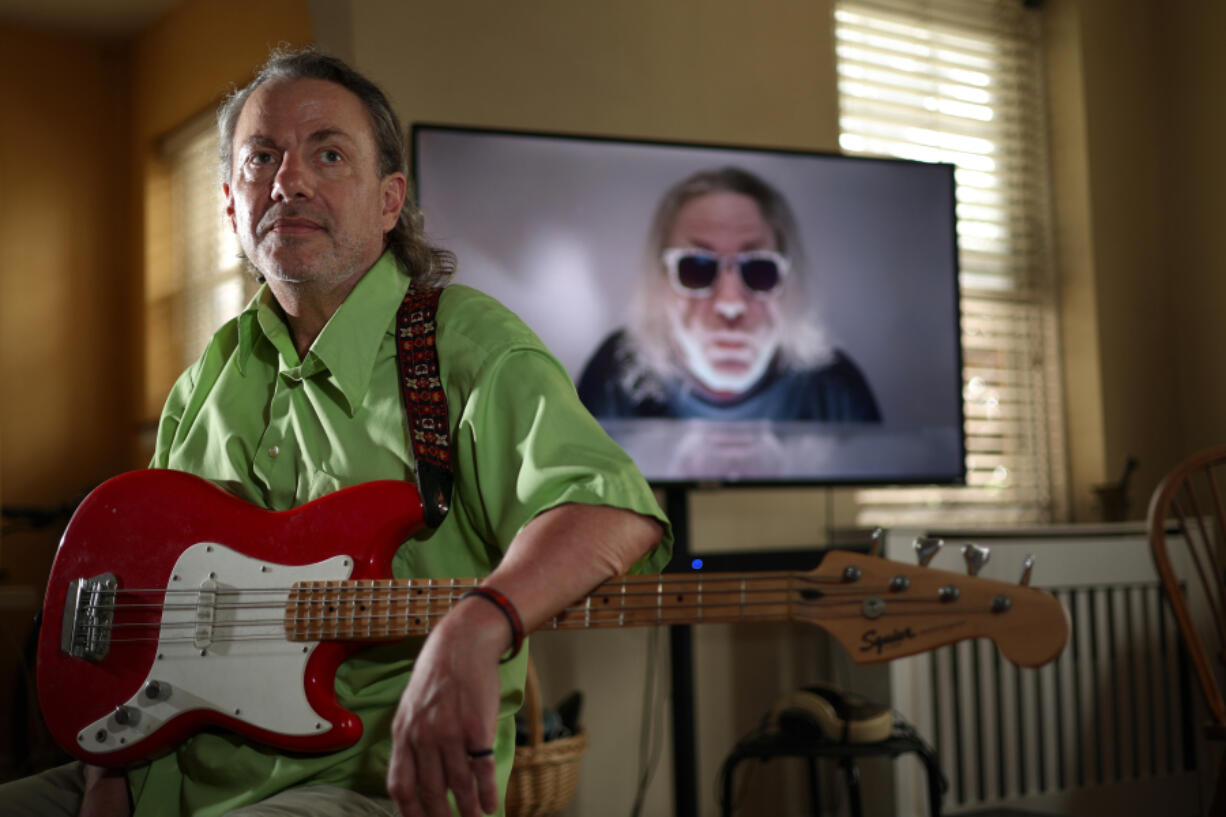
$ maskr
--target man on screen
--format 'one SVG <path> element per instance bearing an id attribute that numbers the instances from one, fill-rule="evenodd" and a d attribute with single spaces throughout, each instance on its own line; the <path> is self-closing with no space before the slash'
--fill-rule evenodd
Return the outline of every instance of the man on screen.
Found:
<path id="1" fill-rule="evenodd" d="M 728 167 L 695 173 L 667 191 L 657 207 L 648 235 L 647 252 L 632 324 L 607 338 L 588 362 L 579 380 L 580 398 L 597 418 L 641 417 L 881 422 L 880 410 L 864 375 L 846 354 L 828 344 L 812 310 L 795 219 L 785 198 L 762 179 L 740 168 Z"/>

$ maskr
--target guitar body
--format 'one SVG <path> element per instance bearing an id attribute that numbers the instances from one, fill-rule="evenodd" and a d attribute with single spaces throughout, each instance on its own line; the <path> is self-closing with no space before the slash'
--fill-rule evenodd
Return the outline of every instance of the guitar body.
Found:
<path id="1" fill-rule="evenodd" d="M 147 470 L 124 474 L 101 485 L 83 501 L 66 530 L 49 576 L 37 653 L 37 688 L 46 723 L 55 740 L 82 760 L 99 765 L 122 766 L 166 750 L 207 726 L 217 726 L 290 751 L 327 752 L 353 744 L 362 733 L 360 718 L 338 705 L 333 687 L 336 668 L 361 642 L 288 640 L 284 604 L 294 582 L 390 578 L 393 554 L 422 524 L 421 502 L 412 483 L 393 481 L 372 482 L 346 489 L 290 511 L 270 512 L 247 503 L 197 477 L 177 471 Z M 234 603 L 234 588 L 244 588 L 243 603 Z"/>

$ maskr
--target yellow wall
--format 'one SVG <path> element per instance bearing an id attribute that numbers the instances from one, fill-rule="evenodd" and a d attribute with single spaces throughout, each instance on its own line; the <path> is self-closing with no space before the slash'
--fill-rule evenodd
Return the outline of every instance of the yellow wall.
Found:
<path id="1" fill-rule="evenodd" d="M 1169 320 L 1173 330 L 1167 375 L 1158 394 L 1177 405 L 1181 455 L 1226 441 L 1226 322 L 1221 318 L 1226 299 L 1226 207 L 1222 201 L 1226 183 L 1226 53 L 1222 39 L 1226 28 L 1226 4 L 1181 0 L 1170 7 L 1164 25 L 1168 79 L 1164 99 L 1161 152 L 1154 158 L 1168 186 L 1161 215 L 1168 240 L 1161 249 L 1158 268 L 1170 282 Z"/>
<path id="2" fill-rule="evenodd" d="M 123 227 L 130 204 L 127 182 L 127 59 L 120 48 L 0 26 L 0 99 L 5 123 L 0 130 L 0 354 L 0 487 L 5 505 L 44 505 L 70 502 L 102 478 L 126 466 L 131 413 L 130 302 L 124 285 L 130 269 Z M 40 583 L 56 537 L 36 543 L 8 536 L 3 561 L 14 581 Z"/>
<path id="3" fill-rule="evenodd" d="M 126 59 L 121 50 L 94 43 L 0 26 L 0 110 L 4 110 L 0 139 L 0 497 L 5 505 L 45 508 L 73 502 L 97 482 L 126 466 L 130 425 L 130 302 L 122 285 L 128 267 L 123 225 L 128 206 Z M 9 685 L 15 676 L 19 649 L 35 612 L 63 520 L 34 528 L 8 517 L 0 549 L 0 685 L 0 735 L 12 735 Z M 0 769 L 12 744 L 0 743 Z"/>
<path id="4" fill-rule="evenodd" d="M 579 3 L 557 0 L 523 3 L 474 2 L 405 4 L 379 1 L 352 3 L 352 40 L 356 64 L 383 83 L 405 122 L 429 121 L 626 136 L 703 140 L 831 150 L 837 147 L 837 118 L 829 4 L 824 0 L 771 0 L 756 6 L 751 14 L 742 0 L 712 0 L 700 4 L 636 0 L 614 3 Z"/>
<path id="5" fill-rule="evenodd" d="M 1052 101 L 1052 139 L 1069 444 L 1075 514 L 1080 519 L 1094 519 L 1092 485 L 1117 478 L 1127 455 L 1141 460 L 1131 491 L 1133 518 L 1143 518 L 1150 493 L 1163 474 L 1185 455 L 1226 438 L 1226 364 L 1220 354 L 1226 330 L 1213 318 L 1226 297 L 1219 223 L 1225 215 L 1220 193 L 1224 167 L 1220 143 L 1226 63 L 1220 46 L 1226 7 L 1187 0 L 1123 4 L 1106 0 L 1052 0 L 1045 6 Z"/>

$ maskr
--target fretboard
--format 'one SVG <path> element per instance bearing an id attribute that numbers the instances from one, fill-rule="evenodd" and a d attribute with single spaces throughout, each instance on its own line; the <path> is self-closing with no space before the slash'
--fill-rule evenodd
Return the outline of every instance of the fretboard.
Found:
<path id="1" fill-rule="evenodd" d="M 609 581 L 537 629 L 568 630 L 710 623 L 781 621 L 791 618 L 791 606 L 796 600 L 818 594 L 809 577 L 794 573 L 714 574 L 699 576 L 679 575 L 631 576 Z M 286 609 L 286 631 L 291 641 L 342 640 L 379 641 L 426 635 L 475 583 L 473 579 L 386 580 L 302 582 L 291 591 Z"/>

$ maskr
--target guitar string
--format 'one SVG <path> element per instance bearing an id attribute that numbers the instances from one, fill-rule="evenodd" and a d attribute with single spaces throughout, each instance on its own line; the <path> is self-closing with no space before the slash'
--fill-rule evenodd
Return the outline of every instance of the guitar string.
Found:
<path id="1" fill-rule="evenodd" d="M 124 602 L 99 606 L 112 613 L 138 610 L 161 611 L 194 611 L 204 607 L 217 611 L 273 609 L 307 606 L 353 607 L 366 605 L 407 606 L 411 612 L 414 607 L 429 607 L 445 603 L 452 607 L 460 598 L 454 593 L 418 593 L 411 589 L 387 588 L 388 592 L 377 592 L 380 588 L 362 590 L 327 588 L 297 588 L 290 591 L 243 590 L 194 592 L 183 591 L 196 598 L 193 603 Z M 804 599 L 804 590 L 792 587 L 754 587 L 719 589 L 705 588 L 688 592 L 677 589 L 662 592 L 645 588 L 623 592 L 600 592 L 566 608 L 560 615 L 570 612 L 586 615 L 600 610 L 615 615 L 623 611 L 664 609 L 659 602 L 669 598 L 667 609 L 690 606 L 697 609 L 742 606 L 746 599 L 764 596 L 779 597 L 775 603 L 788 603 L 788 596 L 800 594 L 799 603 L 811 604 L 826 600 L 861 600 L 867 597 L 887 596 L 893 602 L 919 598 L 889 594 L 889 587 L 848 587 L 825 590 L 820 598 Z M 200 600 L 203 595 L 234 597 L 275 593 L 276 598 L 257 601 L 236 601 Z M 703 600 L 685 605 L 684 598 L 688 595 Z M 165 591 L 138 591 L 145 595 L 157 595 Z"/>
<path id="2" fill-rule="evenodd" d="M 343 592 L 367 592 L 373 590 L 393 590 L 424 594 L 446 594 L 465 591 L 477 586 L 477 580 L 469 578 L 460 583 L 452 583 L 446 580 L 433 580 L 440 583 L 415 583 L 423 580 L 403 579 L 345 579 L 301 581 L 287 587 L 249 588 L 231 588 L 227 587 L 207 588 L 194 587 L 176 588 L 165 587 L 102 589 L 88 592 L 92 595 L 115 597 L 136 594 L 162 593 L 169 594 L 231 593 L 240 592 L 263 593 L 289 593 L 302 590 L 339 590 Z M 600 595 L 601 588 L 607 588 L 610 594 L 621 594 L 620 587 L 635 588 L 641 584 L 649 594 L 656 595 L 658 586 L 674 589 L 683 589 L 692 585 L 694 590 L 706 591 L 721 584 L 734 585 L 737 590 L 742 583 L 761 585 L 772 581 L 797 582 L 814 585 L 855 585 L 839 577 L 817 577 L 804 574 L 762 573 L 748 577 L 724 574 L 710 574 L 704 577 L 659 579 L 655 576 L 642 576 L 612 581 L 602 584 L 593 595 Z"/>
<path id="3" fill-rule="evenodd" d="M 206 606 L 214 610 L 275 609 L 306 605 L 385 605 L 432 606 L 437 603 L 455 604 L 462 595 L 451 592 L 423 592 L 418 588 L 407 587 L 361 588 L 326 586 L 322 587 L 296 587 L 290 590 L 246 589 L 194 591 L 130 590 L 124 595 L 167 596 L 188 596 L 196 599 L 190 603 L 144 602 L 125 601 L 108 604 L 92 604 L 87 607 L 109 611 L 148 610 L 194 610 Z M 698 606 L 736 606 L 746 597 L 767 595 L 786 597 L 799 594 L 801 603 L 814 603 L 829 599 L 881 597 L 895 602 L 925 600 L 909 590 L 910 595 L 902 595 L 888 587 L 845 586 L 822 591 L 821 595 L 806 598 L 804 589 L 786 586 L 775 587 L 691 588 L 671 588 L 667 590 L 638 589 L 621 592 L 601 590 L 566 608 L 577 612 L 599 610 L 617 611 L 632 608 L 645 598 L 648 602 L 644 609 L 655 609 L 663 599 L 669 599 L 668 607 L 674 607 L 688 596 L 704 599 Z M 253 596 L 273 595 L 272 599 L 255 601 L 227 600 Z"/>
<path id="4" fill-rule="evenodd" d="M 343 618 L 340 623 L 313 616 L 226 622 L 180 621 L 117 622 L 110 625 L 86 625 L 83 629 L 94 627 L 147 629 L 159 628 L 159 632 L 175 629 L 209 627 L 215 632 L 219 629 L 277 628 L 277 634 L 244 637 L 232 635 L 210 639 L 216 641 L 258 640 L 283 640 L 292 625 L 295 635 L 318 635 L 307 640 L 334 640 L 346 636 L 358 639 L 362 636 L 373 637 L 376 630 L 390 639 L 428 633 L 436 620 L 447 614 L 445 610 L 391 617 L 387 615 L 351 616 Z M 701 623 L 701 619 L 684 615 L 686 611 L 703 609 L 701 605 L 683 605 L 661 615 L 651 616 L 657 609 L 653 606 L 630 608 L 624 612 L 614 609 L 587 611 L 583 607 L 571 608 L 541 625 L 537 631 L 553 629 L 582 629 L 636 617 L 637 613 L 648 613 L 646 621 L 632 620 L 628 626 L 642 626 Z M 895 598 L 890 604 L 905 604 L 908 615 L 950 615 L 949 603 L 917 598 Z M 823 602 L 810 602 L 809 606 L 820 606 L 826 618 L 863 618 L 869 622 L 876 618 L 865 615 L 859 606 L 842 612 L 828 608 L 849 606 L 854 600 L 829 599 Z M 716 623 L 779 621 L 782 616 L 743 611 L 730 619 L 711 614 Z M 980 609 L 968 608 L 964 605 L 951 612 L 966 614 L 991 612 L 992 608 L 985 606 Z M 159 640 L 152 637 L 111 639 L 111 643 L 133 643 Z M 162 643 L 195 643 L 195 638 L 167 638 Z M 408 625 L 410 618 L 417 622 L 405 630 L 391 628 L 401 620 Z M 778 606 L 786 602 L 759 602 L 759 606 Z M 929 609 L 916 609 L 916 605 L 929 605 Z M 567 613 L 576 614 L 569 619 Z"/>
<path id="5" fill-rule="evenodd" d="M 204 596 L 263 595 L 272 594 L 286 598 L 297 594 L 301 597 L 323 594 L 337 594 L 349 596 L 373 595 L 412 599 L 454 599 L 472 587 L 442 588 L 423 588 L 407 585 L 389 585 L 378 587 L 357 587 L 352 585 L 305 584 L 287 588 L 171 589 L 134 589 L 100 594 L 113 598 L 141 595 L 185 596 L 198 597 Z M 625 591 L 603 584 L 587 596 L 591 598 L 662 597 L 691 594 L 698 595 L 804 591 L 791 583 L 782 583 L 766 586 L 747 583 L 728 586 L 674 586 L 653 583 L 627 583 Z M 846 585 L 821 591 L 825 594 L 844 591 L 855 593 L 874 592 L 888 592 L 889 586 Z"/>
<path id="6" fill-rule="evenodd" d="M 646 595 L 652 597 L 691 593 L 781 592 L 795 589 L 796 584 L 831 586 L 851 593 L 888 592 L 888 587 L 868 587 L 857 582 L 850 582 L 838 577 L 817 577 L 804 574 L 754 574 L 752 578 L 725 574 L 712 574 L 708 577 L 689 579 L 661 579 L 651 576 L 642 576 L 603 583 L 591 593 L 590 597 Z M 90 596 L 117 598 L 123 596 L 158 594 L 198 597 L 204 593 L 218 596 L 241 594 L 315 594 L 319 593 L 364 594 L 377 593 L 406 594 L 410 596 L 456 598 L 459 594 L 477 586 L 475 580 L 469 579 L 462 584 L 414 584 L 415 580 L 386 579 L 382 580 L 339 580 L 303 581 L 289 587 L 251 588 L 125 588 L 93 591 Z M 721 585 L 731 585 L 727 590 L 721 590 Z M 373 582 L 368 585 L 361 585 L 365 581 Z"/>
<path id="7" fill-rule="evenodd" d="M 325 621 L 324 615 L 343 621 L 379 621 L 393 619 L 440 619 L 450 610 L 400 608 L 390 605 L 384 610 L 353 609 L 349 602 L 340 605 L 328 604 L 329 609 L 316 611 L 307 610 L 305 615 L 282 616 L 275 619 L 222 621 L 196 619 L 168 622 L 157 619 L 136 622 L 120 621 L 107 624 L 82 625 L 115 629 L 152 626 L 159 623 L 169 626 L 235 626 L 251 623 L 262 625 Z M 688 613 L 706 611 L 709 617 L 727 615 L 726 610 L 745 610 L 752 614 L 754 609 L 788 607 L 789 603 L 786 599 L 766 600 L 690 603 L 660 608 L 653 604 L 589 608 L 582 606 L 569 607 L 549 620 L 575 618 L 606 622 L 625 617 L 637 618 L 639 614 L 646 613 L 653 617 L 684 617 Z M 320 607 L 324 602 L 307 602 L 289 605 L 295 607 Z M 842 606 L 859 602 L 854 599 L 846 599 L 829 606 Z M 197 607 L 179 606 L 174 612 L 193 612 Z M 241 609 L 250 610 L 267 609 L 256 606 Z M 141 608 L 153 611 L 154 607 Z"/>
<path id="8" fill-rule="evenodd" d="M 342 628 L 318 633 L 295 633 L 302 638 L 287 638 L 283 628 L 276 633 L 265 634 L 231 635 L 208 639 L 208 644 L 254 641 L 274 641 L 292 644 L 308 644 L 319 641 L 340 641 L 347 640 L 362 641 L 399 640 L 410 637 L 428 635 L 429 629 L 407 632 L 386 630 L 378 632 L 369 629 L 364 632 Z M 111 638 L 111 644 L 131 644 L 154 643 L 170 645 L 197 643 L 196 638 L 184 637 L 156 638 L 151 637 Z M 826 614 L 828 620 L 864 617 L 859 611 L 849 611 L 841 613 Z M 948 609 L 908 610 L 908 615 L 927 615 L 948 614 Z M 775 616 L 758 616 L 742 619 L 746 623 L 771 622 L 780 620 Z M 695 623 L 690 618 L 677 621 L 648 622 L 645 626 Z M 544 632 L 552 629 L 547 622 L 534 632 Z M 282 628 L 283 622 L 269 622 L 264 626 Z M 559 629 L 585 629 L 581 624 L 571 628 Z"/>
<path id="9" fill-rule="evenodd" d="M 614 620 L 621 616 L 635 616 L 640 613 L 673 613 L 674 617 L 681 612 L 709 610 L 711 615 L 719 615 L 713 611 L 729 609 L 748 610 L 755 608 L 787 606 L 787 599 L 774 600 L 755 600 L 744 602 L 710 602 L 670 605 L 665 609 L 653 604 L 589 608 L 583 605 L 570 607 L 553 617 L 564 619 L 568 616 L 591 618 L 599 617 L 601 621 Z M 351 602 L 344 602 L 338 605 L 328 602 L 329 610 L 319 610 L 317 615 L 309 609 L 305 615 L 284 616 L 275 619 L 247 620 L 263 624 L 274 623 L 278 624 L 321 621 L 324 614 L 331 616 L 338 615 L 344 621 L 365 620 L 372 621 L 385 620 L 394 617 L 407 619 L 414 618 L 438 619 L 447 614 L 449 610 L 420 609 L 398 607 L 389 604 L 384 611 L 361 609 L 354 609 Z M 244 620 L 217 622 L 204 618 L 164 623 L 176 626 L 232 626 L 245 623 Z M 89 626 L 117 628 L 151 626 L 161 620 L 150 619 L 142 622 L 115 622 Z M 321 607 L 324 601 L 313 601 L 279 605 L 275 609 L 283 609 L 287 606 L 298 607 Z M 161 607 L 164 611 L 185 612 L 196 611 L 196 606 Z M 264 605 L 230 609 L 256 610 L 271 609 Z M 154 606 L 147 606 L 140 609 L 152 611 L 159 609 Z M 131 608 L 121 607 L 120 612 L 129 612 Z"/>

